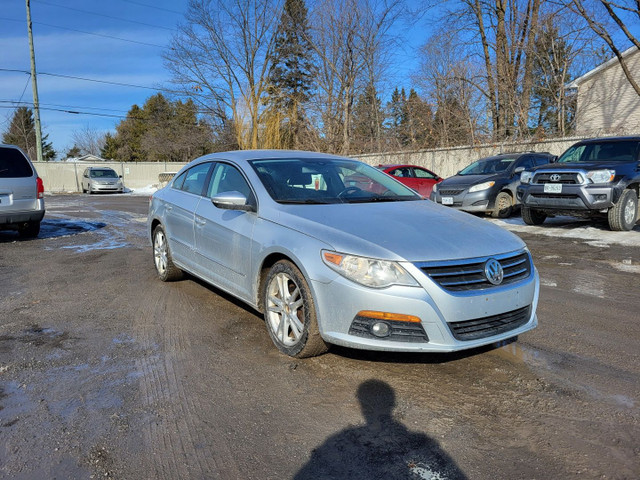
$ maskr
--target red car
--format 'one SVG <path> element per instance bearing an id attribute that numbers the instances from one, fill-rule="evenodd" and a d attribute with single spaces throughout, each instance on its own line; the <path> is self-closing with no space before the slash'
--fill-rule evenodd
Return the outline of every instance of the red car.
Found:
<path id="1" fill-rule="evenodd" d="M 426 168 L 414 165 L 379 165 L 376 167 L 417 192 L 421 195 L 428 198 L 434 185 L 441 182 L 443 179 Z"/>

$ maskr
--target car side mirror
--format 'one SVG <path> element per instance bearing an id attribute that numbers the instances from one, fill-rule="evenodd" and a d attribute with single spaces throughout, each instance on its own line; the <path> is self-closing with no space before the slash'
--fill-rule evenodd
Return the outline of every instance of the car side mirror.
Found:
<path id="1" fill-rule="evenodd" d="M 550 159 L 550 163 L 556 163 L 558 159 L 558 156 L 555 156 Z"/>
<path id="2" fill-rule="evenodd" d="M 525 167 L 521 166 L 516 168 L 515 167 L 514 174 L 518 174 L 525 170 Z"/>
<path id="3" fill-rule="evenodd" d="M 246 196 L 239 192 L 235 191 L 231 191 L 227 192 L 223 192 L 216 195 L 211 198 L 212 203 L 218 208 L 231 210 L 252 211 L 256 210 L 254 205 L 249 204 Z"/>

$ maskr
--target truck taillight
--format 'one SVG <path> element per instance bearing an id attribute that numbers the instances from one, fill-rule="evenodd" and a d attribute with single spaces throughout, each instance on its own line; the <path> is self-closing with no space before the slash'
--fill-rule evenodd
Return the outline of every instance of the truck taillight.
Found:
<path id="1" fill-rule="evenodd" d="M 44 192 L 44 185 L 42 179 L 39 177 L 37 177 L 37 196 L 39 199 L 43 198 Z"/>

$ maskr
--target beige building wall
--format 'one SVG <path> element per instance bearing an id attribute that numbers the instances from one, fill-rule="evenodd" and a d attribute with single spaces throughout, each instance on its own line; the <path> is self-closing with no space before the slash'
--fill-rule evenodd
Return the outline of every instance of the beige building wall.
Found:
<path id="1" fill-rule="evenodd" d="M 619 63 L 617 61 L 600 71 L 594 71 L 593 75 L 587 74 L 583 81 L 577 80 L 578 92 L 576 120 L 576 134 L 581 135 L 598 136 L 604 134 L 623 134 L 636 133 L 640 131 L 640 98 L 628 81 Z M 635 50 L 625 58 L 626 63 L 635 80 L 640 83 L 640 50 Z"/>

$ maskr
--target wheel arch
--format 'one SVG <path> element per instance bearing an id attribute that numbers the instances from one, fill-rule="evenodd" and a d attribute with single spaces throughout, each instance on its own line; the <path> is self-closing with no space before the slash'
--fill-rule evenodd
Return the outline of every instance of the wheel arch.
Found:
<path id="1" fill-rule="evenodd" d="M 284 252 L 271 252 L 264 258 L 257 272 L 256 285 L 254 297 L 254 302 L 259 312 L 264 313 L 263 305 L 261 300 L 263 291 L 268 273 L 273 265 L 282 260 L 287 260 L 297 267 L 307 279 L 308 278 L 304 270 L 300 267 L 300 263 L 295 260 L 292 255 L 285 254 Z"/>

